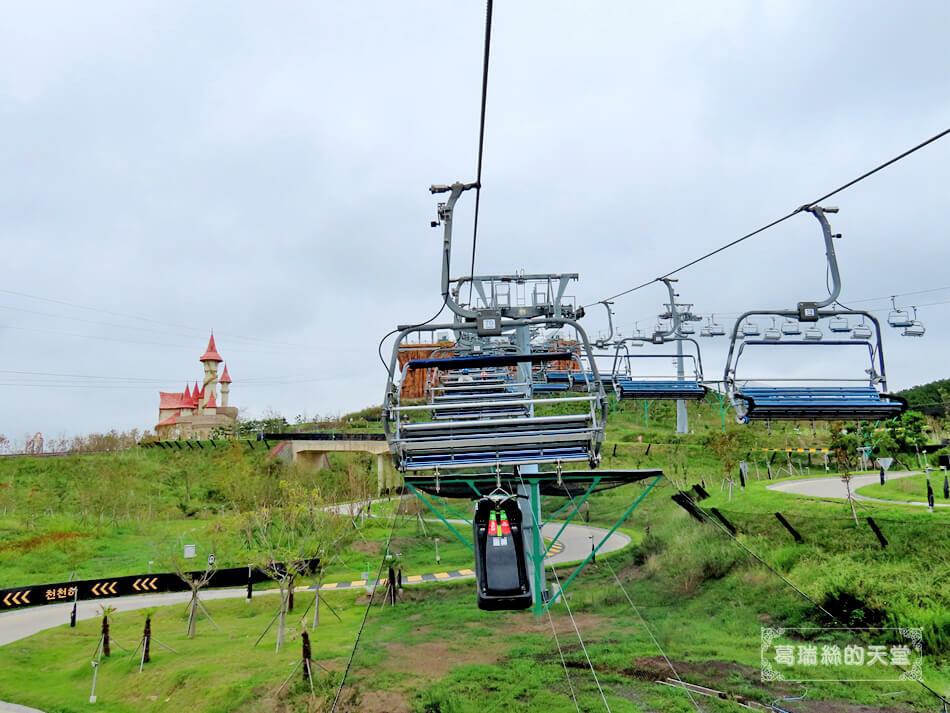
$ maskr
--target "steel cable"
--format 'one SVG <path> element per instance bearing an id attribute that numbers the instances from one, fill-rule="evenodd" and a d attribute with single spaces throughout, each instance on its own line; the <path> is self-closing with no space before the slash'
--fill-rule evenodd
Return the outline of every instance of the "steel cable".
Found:
<path id="1" fill-rule="evenodd" d="M 638 608 L 634 603 L 615 571 L 607 560 L 603 560 L 613 576 L 628 602 L 656 647 L 672 672 L 677 682 L 684 684 L 681 678 Z M 698 703 L 692 695 L 688 688 L 684 686 L 683 689 L 698 712 L 703 713 Z"/>
<path id="2" fill-rule="evenodd" d="M 613 295 L 604 299 L 609 301 L 641 289 L 659 280 L 667 278 L 738 244 L 776 226 L 803 211 L 851 187 L 949 134 L 949 127 L 922 142 L 814 200 L 804 204 L 787 214 L 685 264 L 670 271 L 659 277 Z M 605 300 L 597 300 L 583 306 L 585 309 Z"/>
<path id="3" fill-rule="evenodd" d="M 787 585 L 827 616 L 829 620 L 838 624 L 844 624 L 814 599 L 798 587 L 742 542 L 717 519 L 710 516 L 704 509 L 700 507 L 690 495 L 682 490 L 674 481 L 667 477 L 669 481 L 677 490 L 698 511 L 704 515 L 707 521 L 715 525 L 749 555 L 760 563 L 770 572 L 782 580 Z M 941 701 L 945 706 L 950 704 L 950 700 L 919 679 L 913 679 L 922 687 Z M 892 664 L 906 674 L 907 670 L 900 665 Z M 845 630 L 852 631 L 853 627 L 843 626 Z"/>
<path id="4" fill-rule="evenodd" d="M 330 713 L 334 713 L 336 709 L 345 685 L 345 681 L 350 671 L 371 609 L 374 602 L 376 589 L 386 563 L 385 553 L 389 551 L 389 545 L 393 535 L 398 518 L 398 513 L 402 504 L 402 500 L 398 499 L 394 508 L 391 525 L 375 582 L 364 612 L 359 629 L 338 689 L 330 709 Z"/>
<path id="5" fill-rule="evenodd" d="M 493 0 L 487 0 L 484 47 L 482 82 L 477 162 L 476 181 L 476 197 L 473 227 L 473 240 L 470 273 L 472 279 L 474 276 L 474 270 L 476 250 L 482 177 L 483 153 L 487 98 L 487 90 L 490 50 L 491 29 L 493 10 Z M 473 284 L 473 280 L 469 281 L 469 302 L 471 302 Z"/>
<path id="6" fill-rule="evenodd" d="M 547 612 L 552 631 L 556 645 L 569 687 L 572 699 L 575 705 L 577 713 L 581 713 L 573 685 L 559 641 L 559 640 L 556 628 L 549 608 Z"/>
<path id="7" fill-rule="evenodd" d="M 566 607 L 579 642 L 605 706 L 607 713 L 611 713 L 610 707 L 584 642 L 569 604 L 565 595 L 561 591 L 561 599 Z M 536 516 L 537 514 L 532 511 L 532 517 L 533 525 L 540 532 L 541 524 Z M 561 589 L 560 581 L 554 566 L 551 569 L 560 592 Z M 519 469 L 518 476 L 522 486 L 527 488 Z M 536 592 L 534 596 L 540 596 L 541 592 Z M 541 566 L 543 569 L 544 565 L 542 560 Z"/>
<path id="8" fill-rule="evenodd" d="M 675 668 L 651 630 L 641 613 L 632 600 L 615 571 L 607 560 L 603 560 L 611 572 L 628 602 L 672 672 L 676 680 L 682 684 L 683 682 Z M 688 689 L 684 687 L 684 690 L 698 712 L 703 713 L 702 710 Z M 578 509 L 571 491 L 567 489 L 568 496 L 574 508 L 575 515 Z"/>

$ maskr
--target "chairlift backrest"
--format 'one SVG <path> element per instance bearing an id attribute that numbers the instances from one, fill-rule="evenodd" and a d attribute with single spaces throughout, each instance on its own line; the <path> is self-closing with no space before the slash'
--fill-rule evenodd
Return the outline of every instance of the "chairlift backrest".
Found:
<path id="1" fill-rule="evenodd" d="M 801 334 L 801 328 L 799 322 L 791 319 L 784 319 L 781 329 L 782 333 L 789 336 Z"/>
<path id="2" fill-rule="evenodd" d="M 895 302 L 895 297 L 891 296 L 892 308 L 888 315 L 888 324 L 893 327 L 898 328 L 910 327 L 913 323 L 913 320 L 910 315 L 909 311 L 898 309 Z"/>
<path id="3" fill-rule="evenodd" d="M 865 312 L 858 312 L 869 321 L 855 326 L 871 331 L 871 339 L 835 339 L 823 341 L 821 331 L 816 324 L 809 324 L 800 339 L 775 341 L 739 339 L 738 325 L 751 315 L 769 315 L 764 310 L 744 314 L 738 320 L 728 354 L 724 378 L 727 393 L 740 423 L 747 423 L 752 420 L 873 420 L 883 420 L 899 416 L 907 407 L 906 400 L 887 394 L 880 326 L 873 316 Z M 824 352 L 832 348 L 847 346 L 861 346 L 867 353 L 871 367 L 853 378 L 830 379 L 822 378 L 816 380 L 790 378 L 780 371 L 772 376 L 780 385 L 770 385 L 770 374 L 752 374 L 739 376 L 738 367 L 742 353 L 749 348 L 763 348 L 767 346 L 820 349 Z M 819 319 L 856 314 L 851 311 L 844 312 L 819 310 Z M 773 313 L 778 316 L 793 320 L 796 313 L 790 310 Z"/>
<path id="4" fill-rule="evenodd" d="M 747 337 L 752 336 L 759 336 L 761 332 L 757 323 L 750 320 L 746 320 L 742 325 L 741 329 L 742 335 Z"/>
<path id="5" fill-rule="evenodd" d="M 829 320 L 828 327 L 831 332 L 844 333 L 850 331 L 850 326 L 846 317 L 835 317 Z"/>

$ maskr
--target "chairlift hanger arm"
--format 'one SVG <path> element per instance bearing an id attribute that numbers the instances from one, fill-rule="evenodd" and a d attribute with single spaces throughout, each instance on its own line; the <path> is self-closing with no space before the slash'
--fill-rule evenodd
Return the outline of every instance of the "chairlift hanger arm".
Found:
<path id="1" fill-rule="evenodd" d="M 450 289 L 450 273 L 453 217 L 455 204 L 463 192 L 478 187 L 477 183 L 464 184 L 457 182 L 450 185 L 430 185 L 430 193 L 449 193 L 449 197 L 444 203 L 440 203 L 438 209 L 439 220 L 432 223 L 434 228 L 441 222 L 443 226 L 443 253 L 441 287 L 445 302 L 454 313 L 463 317 L 476 318 L 477 311 L 462 308 L 451 294 Z"/>
<path id="2" fill-rule="evenodd" d="M 656 331 L 653 336 L 654 340 L 658 337 L 664 339 L 679 333 L 680 325 L 680 316 L 677 309 L 676 298 L 676 294 L 671 283 L 678 281 L 674 278 L 665 277 L 667 278 L 658 278 L 658 281 L 662 282 L 666 287 L 669 293 L 670 305 L 671 326 L 669 330 L 662 332 Z"/>
<path id="3" fill-rule="evenodd" d="M 607 300 L 604 300 L 598 303 L 603 304 L 607 312 L 608 320 L 609 332 L 606 338 L 595 340 L 595 346 L 601 349 L 606 347 L 610 343 L 613 338 L 614 332 L 614 328 L 612 320 L 613 313 L 611 307 L 613 303 Z"/>
<path id="4" fill-rule="evenodd" d="M 815 205 L 804 207 L 805 211 L 813 214 L 821 225 L 826 251 L 826 257 L 831 276 L 832 286 L 829 297 L 811 304 L 818 309 L 834 304 L 840 294 L 841 288 L 841 279 L 833 241 L 836 237 L 840 238 L 840 234 L 836 235 L 832 233 L 829 222 L 825 214 L 838 212 L 838 207 L 823 207 Z"/>

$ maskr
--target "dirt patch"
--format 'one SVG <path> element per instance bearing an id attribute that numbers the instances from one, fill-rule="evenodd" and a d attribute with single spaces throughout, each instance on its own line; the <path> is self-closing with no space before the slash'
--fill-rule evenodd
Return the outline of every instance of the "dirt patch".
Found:
<path id="1" fill-rule="evenodd" d="M 402 692 L 392 691 L 360 691 L 358 710 L 362 713 L 409 713 L 411 709 L 408 698 Z"/>
<path id="2" fill-rule="evenodd" d="M 682 680 L 722 691 L 731 699 L 737 698 L 730 681 L 740 678 L 750 686 L 762 692 L 770 701 L 782 697 L 801 695 L 801 685 L 780 683 L 761 686 L 759 668 L 736 663 L 717 660 L 701 662 L 690 662 L 673 659 L 672 663 Z M 853 704 L 845 702 L 816 700 L 811 701 L 794 701 L 795 710 L 804 713 L 912 713 L 911 709 L 900 707 L 884 707 Z M 674 676 L 669 665 L 662 657 L 635 658 L 632 665 L 619 673 L 645 681 L 663 680 Z"/>
<path id="3" fill-rule="evenodd" d="M 551 625 L 547 617 L 527 617 L 523 615 L 508 615 L 506 625 L 510 625 L 520 632 L 551 636 Z M 595 614 L 585 613 L 575 613 L 574 618 L 580 631 L 585 638 L 590 634 L 595 634 L 603 627 L 616 627 L 610 619 Z M 577 637 L 570 619 L 562 607 L 555 604 L 552 608 L 552 615 L 558 635 L 569 633 Z"/>
<path id="4" fill-rule="evenodd" d="M 0 544 L 0 551 L 16 550 L 25 552 L 42 547 L 46 545 L 66 542 L 75 539 L 89 536 L 88 534 L 75 532 L 61 532 L 35 536 L 28 539 L 2 544 Z"/>
<path id="5" fill-rule="evenodd" d="M 457 649 L 445 641 L 434 641 L 413 644 L 391 643 L 386 645 L 388 656 L 382 665 L 386 670 L 417 675 L 423 672 L 428 678 L 435 679 L 444 677 L 455 666 L 470 664 L 488 664 L 497 663 L 500 659 L 496 647 L 482 646 L 468 646 Z M 419 671 L 420 661 L 425 661 L 425 671 Z"/>
<path id="6" fill-rule="evenodd" d="M 381 555 L 382 542 L 364 541 L 350 543 L 350 548 L 363 554 L 375 556 Z"/>

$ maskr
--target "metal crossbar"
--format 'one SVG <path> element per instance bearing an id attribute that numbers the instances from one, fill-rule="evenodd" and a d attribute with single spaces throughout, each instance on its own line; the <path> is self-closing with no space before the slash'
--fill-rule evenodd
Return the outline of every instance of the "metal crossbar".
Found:
<path id="1" fill-rule="evenodd" d="M 623 514 L 600 542 L 585 559 L 572 573 L 560 588 L 542 607 L 542 612 L 548 609 L 558 598 L 562 596 L 564 590 L 583 569 L 587 564 L 596 554 L 609 538 L 626 519 L 659 481 L 663 476 L 659 475 L 651 482 L 634 502 Z"/>

